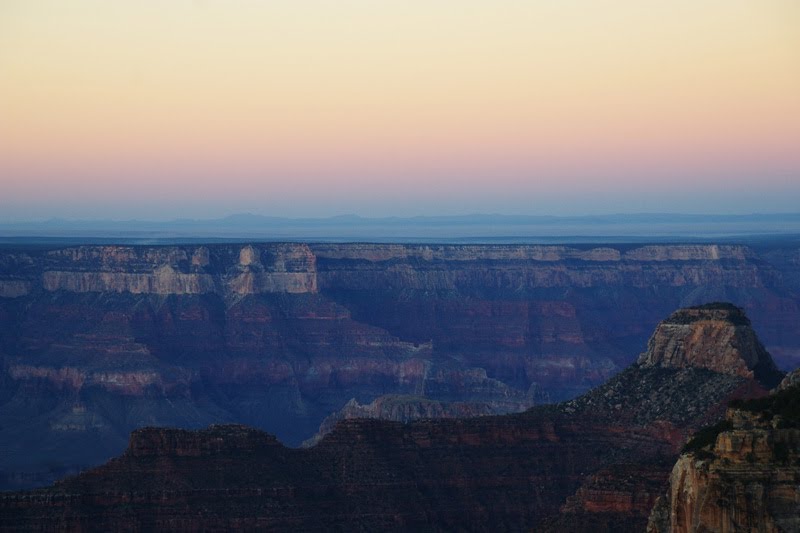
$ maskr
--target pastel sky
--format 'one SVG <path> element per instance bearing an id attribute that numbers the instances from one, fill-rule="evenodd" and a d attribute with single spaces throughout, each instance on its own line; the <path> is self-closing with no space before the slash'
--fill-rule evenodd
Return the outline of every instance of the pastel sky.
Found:
<path id="1" fill-rule="evenodd" d="M 475 212 L 565 214 L 665 211 L 723 213 L 800 211 L 800 3 L 796 0 L 377 0 L 0 0 L 0 219 L 215 217 L 239 211 L 287 216 L 456 214 Z"/>

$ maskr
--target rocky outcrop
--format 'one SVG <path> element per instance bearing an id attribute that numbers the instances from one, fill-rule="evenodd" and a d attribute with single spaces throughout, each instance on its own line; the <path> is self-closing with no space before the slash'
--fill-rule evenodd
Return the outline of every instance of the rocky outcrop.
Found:
<path id="1" fill-rule="evenodd" d="M 697 428 L 720 419 L 724 414 L 726 405 L 731 399 L 763 396 L 767 391 L 755 380 L 700 368 L 674 369 L 634 365 L 613 378 L 605 385 L 559 407 L 568 414 L 590 413 L 595 423 L 602 423 L 611 431 L 627 432 L 631 428 L 647 428 L 647 432 L 665 444 L 658 454 L 643 456 L 624 456 L 584 478 L 580 487 L 568 497 L 559 514 L 546 520 L 540 529 L 549 532 L 642 531 L 657 497 L 662 494 L 674 460 L 684 442 Z"/>
<path id="2" fill-rule="evenodd" d="M 784 374 L 775 369 L 770 355 L 764 350 L 744 313 L 730 304 L 710 304 L 678 310 L 657 326 L 648 346 L 635 365 L 619 374 L 605 385 L 563 405 L 567 412 L 592 412 L 596 420 L 623 421 L 633 427 L 646 426 L 673 444 L 675 454 L 694 428 L 723 418 L 728 400 L 765 396 L 769 386 L 755 378 L 755 373 L 738 371 L 749 366 L 772 369 L 770 383 L 780 379 Z M 647 462 L 628 461 L 617 463 L 586 478 L 583 484 L 561 509 L 560 515 L 546 522 L 542 529 L 549 531 L 625 531 L 636 521 L 643 526 L 668 478 L 672 463 L 666 454 L 659 457 L 649 457 Z M 715 364 L 721 353 L 728 364 Z M 685 425 L 688 416 L 696 425 Z"/>
<path id="3" fill-rule="evenodd" d="M 522 413 L 468 418 L 429 419 L 406 422 L 345 417 L 313 447 L 290 450 L 263 433 L 238 426 L 215 426 L 201 432 L 151 428 L 134 432 L 125 453 L 103 465 L 45 489 L 0 495 L 0 529 L 25 528 L 64 530 L 92 528 L 111 530 L 263 528 L 273 530 L 449 530 L 640 531 L 646 526 L 650 505 L 662 491 L 685 437 L 707 423 L 719 420 L 730 398 L 763 396 L 767 392 L 752 376 L 718 372 L 699 366 L 666 367 L 635 364 L 602 386 L 570 402 L 535 407 Z M 408 416 L 406 399 L 394 404 L 389 399 L 367 407 Z M 354 402 L 349 406 L 356 410 L 364 407 Z"/>
<path id="4" fill-rule="evenodd" d="M 305 244 L 271 246 L 266 249 L 249 244 L 240 248 L 237 263 L 230 257 L 220 257 L 212 264 L 210 250 L 204 246 L 195 249 L 175 248 L 150 249 L 135 247 L 82 247 L 51 252 L 46 259 L 60 266 L 69 266 L 69 270 L 47 269 L 42 272 L 41 285 L 47 292 L 60 290 L 79 293 L 94 292 L 125 292 L 135 294 L 186 295 L 219 293 L 223 296 L 268 293 L 293 293 L 316 292 L 315 256 Z M 227 258 L 228 264 L 222 263 Z"/>
<path id="5" fill-rule="evenodd" d="M 672 470 L 668 493 L 659 499 L 650 517 L 648 528 L 650 533 L 720 531 L 788 532 L 800 530 L 800 387 L 792 385 L 766 398 L 734 403 L 727 414 L 725 422 L 701 431 L 687 446 L 687 451 L 679 459 Z"/>
<path id="6" fill-rule="evenodd" d="M 757 339 L 749 320 L 741 309 L 726 303 L 713 303 L 677 311 L 659 325 L 648 343 L 648 350 L 640 356 L 638 363 L 643 366 L 656 366 L 664 368 L 705 368 L 716 372 L 755 378 L 767 388 L 775 387 L 785 375 L 777 369 L 769 354 Z"/>
<path id="7" fill-rule="evenodd" d="M 780 383 L 778 387 L 779 391 L 788 389 L 788 388 L 796 386 L 800 386 L 800 368 L 794 370 L 786 375 Z"/>
<path id="8" fill-rule="evenodd" d="M 0 281 L 0 298 L 18 298 L 27 295 L 30 291 L 30 287 L 28 282 L 22 280 L 4 279 Z"/>

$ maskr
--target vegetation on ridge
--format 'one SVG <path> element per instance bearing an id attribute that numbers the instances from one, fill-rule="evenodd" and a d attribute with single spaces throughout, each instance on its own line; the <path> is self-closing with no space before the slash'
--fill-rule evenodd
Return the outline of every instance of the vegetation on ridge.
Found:
<path id="1" fill-rule="evenodd" d="M 772 421 L 775 417 L 779 417 L 777 425 L 778 429 L 800 428 L 800 384 L 761 398 L 747 399 L 736 399 L 729 402 L 729 407 L 738 410 L 759 414 L 763 420 L 767 422 Z M 714 445 L 717 437 L 720 433 L 733 429 L 732 421 L 725 420 L 701 429 L 683 446 L 681 453 L 685 454 L 690 453 L 701 459 L 713 458 L 713 453 L 707 448 Z M 776 446 L 776 453 L 781 455 L 783 450 L 779 442 Z"/>
<path id="2" fill-rule="evenodd" d="M 696 432 L 692 438 L 685 444 L 681 451 L 682 454 L 692 453 L 699 459 L 704 459 L 713 457 L 713 453 L 705 448 L 714 445 L 719 434 L 733 428 L 733 423 L 727 420 L 723 420 L 713 425 L 705 427 Z"/>
<path id="3" fill-rule="evenodd" d="M 778 424 L 778 428 L 800 428 L 800 384 L 775 393 L 767 397 L 744 400 L 734 400 L 728 405 L 732 408 L 754 413 L 761 413 L 762 418 L 766 420 L 771 420 L 776 416 L 780 417 Z"/>
<path id="4" fill-rule="evenodd" d="M 742 309 L 728 302 L 711 302 L 704 304 L 690 307 L 678 310 L 668 317 L 664 322 L 670 324 L 690 324 L 707 318 L 695 312 L 699 311 L 719 311 L 726 312 L 725 320 L 736 326 L 750 326 L 751 322 Z"/>

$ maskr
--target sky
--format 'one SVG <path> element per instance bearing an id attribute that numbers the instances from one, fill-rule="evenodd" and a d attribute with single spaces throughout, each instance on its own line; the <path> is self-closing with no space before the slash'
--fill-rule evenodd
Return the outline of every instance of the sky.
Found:
<path id="1" fill-rule="evenodd" d="M 572 215 L 632 212 L 734 213 L 800 212 L 800 3 L 795 0 L 202 0 L 0 0 L 0 221 L 49 218 L 210 218 L 243 212 L 282 216 L 328 216 L 351 212 L 366 216 L 483 213 Z"/>

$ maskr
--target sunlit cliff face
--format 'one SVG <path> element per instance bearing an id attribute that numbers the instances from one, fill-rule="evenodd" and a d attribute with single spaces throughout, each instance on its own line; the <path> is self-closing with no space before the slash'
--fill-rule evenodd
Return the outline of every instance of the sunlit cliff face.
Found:
<path id="1" fill-rule="evenodd" d="M 164 206 L 183 207 L 183 213 L 201 217 L 212 202 L 220 211 L 249 210 L 294 215 L 348 211 L 384 213 L 388 204 L 396 211 L 553 209 L 553 198 L 590 208 L 596 200 L 625 196 L 624 210 L 682 210 L 687 191 L 703 197 L 708 211 L 730 211 L 723 201 L 749 202 L 750 210 L 790 210 L 786 191 L 798 192 L 800 121 L 800 9 L 791 0 L 680 1 L 661 4 L 624 1 L 504 2 L 439 0 L 432 2 L 301 1 L 109 2 L 94 0 L 24 2 L 12 0 L 0 5 L 0 173 L 3 184 L 2 208 L 7 215 L 157 215 Z M 674 205 L 653 204 L 653 195 L 668 198 Z"/>

